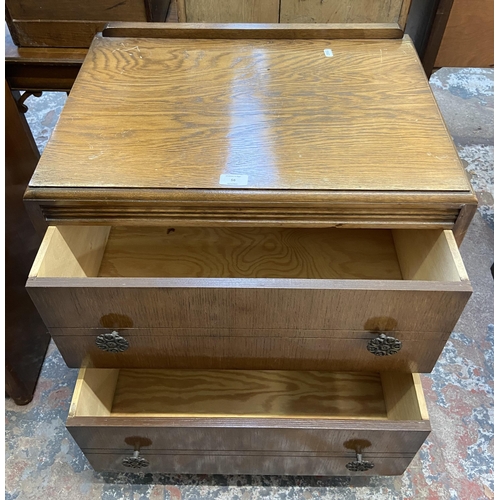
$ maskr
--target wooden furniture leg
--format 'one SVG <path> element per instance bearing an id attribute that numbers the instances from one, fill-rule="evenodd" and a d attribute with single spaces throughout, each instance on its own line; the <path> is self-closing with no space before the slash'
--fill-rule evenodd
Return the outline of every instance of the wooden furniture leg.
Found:
<path id="1" fill-rule="evenodd" d="M 39 153 L 24 115 L 19 111 L 14 96 L 6 81 L 5 85 L 6 135 L 6 287 L 5 359 L 6 379 L 6 393 L 18 404 L 26 404 L 31 401 L 50 337 L 45 327 L 24 287 L 32 263 L 41 240 L 34 230 L 23 204 L 23 194 L 39 158 Z"/>

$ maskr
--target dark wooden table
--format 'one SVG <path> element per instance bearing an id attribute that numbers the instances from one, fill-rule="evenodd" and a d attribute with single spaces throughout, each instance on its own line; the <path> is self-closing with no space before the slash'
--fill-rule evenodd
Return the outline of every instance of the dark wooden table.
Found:
<path id="1" fill-rule="evenodd" d="M 5 364 L 6 382 L 6 393 L 18 404 L 26 404 L 32 399 L 35 386 L 50 338 L 48 333 L 24 287 L 31 266 L 41 239 L 35 232 L 22 201 L 23 193 L 39 158 L 39 153 L 23 114 L 18 111 L 16 99 L 18 95 L 17 91 L 11 92 L 6 81 L 5 103 L 6 117 L 6 282 Z"/>
<path id="2" fill-rule="evenodd" d="M 42 237 L 34 229 L 23 204 L 22 197 L 40 156 L 24 114 L 25 108 L 24 101 L 31 93 L 48 90 L 70 91 L 87 51 L 83 49 L 46 49 L 18 48 L 14 44 L 10 35 L 6 30 L 5 48 L 6 52 L 5 110 L 6 130 L 6 338 L 6 393 L 18 404 L 25 404 L 31 401 L 50 337 L 24 286 Z M 29 91 L 22 95 L 19 90 Z"/>

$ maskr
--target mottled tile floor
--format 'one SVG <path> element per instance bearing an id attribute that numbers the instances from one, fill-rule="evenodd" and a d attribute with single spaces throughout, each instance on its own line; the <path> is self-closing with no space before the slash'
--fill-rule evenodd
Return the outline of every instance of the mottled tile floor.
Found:
<path id="1" fill-rule="evenodd" d="M 106 499 L 154 500 L 167 499 L 317 499 L 383 499 L 476 500 L 493 498 L 493 281 L 490 271 L 493 255 L 493 69 L 443 69 L 432 76 L 431 83 L 436 97 L 479 198 L 480 206 L 461 249 L 475 291 L 431 375 L 422 375 L 433 431 L 404 475 L 400 477 L 361 478 L 351 482 L 346 478 L 257 476 L 206 476 L 155 474 L 98 474 L 92 470 L 64 426 L 77 371 L 66 367 L 54 345 L 50 346 L 33 401 L 24 407 L 17 406 L 10 400 L 6 399 L 6 500 L 48 499 L 53 500 Z M 66 99 L 64 94 L 47 93 L 41 98 L 28 98 L 29 109 L 28 119 L 40 149 L 44 148 Z"/>

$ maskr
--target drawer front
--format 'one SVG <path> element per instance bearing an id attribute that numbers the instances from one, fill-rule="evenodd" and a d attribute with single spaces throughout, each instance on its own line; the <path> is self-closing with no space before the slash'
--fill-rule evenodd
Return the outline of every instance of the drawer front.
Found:
<path id="1" fill-rule="evenodd" d="M 176 427 L 168 427 L 175 424 L 165 421 L 153 424 L 151 419 L 143 418 L 140 426 L 129 426 L 131 419 L 124 417 L 109 417 L 103 425 L 82 424 L 81 420 L 70 419 L 67 423 L 68 429 L 79 446 L 88 453 L 99 453 L 105 450 L 114 452 L 128 450 L 133 452 L 135 442 L 148 444 L 139 448 L 144 451 L 155 452 L 193 451 L 197 453 L 208 452 L 213 450 L 239 452 L 246 451 L 259 452 L 266 451 L 289 453 L 317 453 L 354 455 L 357 443 L 363 452 L 378 453 L 385 453 L 394 455 L 415 454 L 430 432 L 429 421 L 378 422 L 368 419 L 346 424 L 345 420 L 324 422 L 313 419 L 304 419 L 294 428 L 283 428 L 291 423 L 275 419 L 268 428 L 263 428 L 242 419 L 228 419 L 212 427 L 197 425 L 195 419 L 179 419 Z"/>
<path id="2" fill-rule="evenodd" d="M 348 461 L 372 460 L 375 474 L 400 474 L 431 432 L 419 375 L 396 372 L 370 373 L 346 372 L 255 370 L 199 370 L 93 369 L 85 368 L 80 370 L 66 425 L 73 438 L 98 470 L 121 470 L 123 458 L 134 456 L 137 463 L 139 456 L 150 457 L 150 470 L 163 472 L 320 474 L 342 474 Z"/>
<path id="3" fill-rule="evenodd" d="M 282 370 L 379 371 L 430 372 L 445 345 L 447 335 L 435 334 L 436 339 L 413 340 L 419 338 L 417 333 L 400 332 L 394 335 L 401 343 L 401 350 L 390 355 L 376 355 L 367 349 L 381 336 L 360 331 L 354 338 L 349 338 L 346 330 L 340 338 L 307 337 L 307 332 L 302 332 L 306 337 L 272 337 L 273 331 L 259 331 L 259 336 L 252 336 L 247 330 L 248 336 L 206 336 L 173 335 L 168 329 L 130 330 L 116 332 L 116 336 L 107 343 L 105 335 L 112 330 L 93 330 L 75 329 L 87 335 L 78 335 L 70 329 L 53 329 L 51 333 L 56 344 L 68 366 L 76 368 L 83 366 L 99 368 L 184 368 L 223 369 L 275 369 Z M 117 334 L 124 339 L 123 352 L 109 352 L 104 349 L 116 349 L 115 337 L 121 341 Z"/>
<path id="4" fill-rule="evenodd" d="M 146 459 L 149 464 L 140 471 L 148 472 L 207 474 L 235 474 L 302 475 L 349 476 L 378 475 L 399 475 L 403 473 L 412 460 L 413 456 L 394 456 L 390 457 L 370 454 L 363 455 L 363 459 L 373 463 L 373 468 L 366 471 L 350 472 L 345 465 L 354 460 L 354 454 L 342 456 L 301 455 L 295 456 L 288 454 L 277 454 L 226 453 L 211 452 L 202 453 L 155 453 L 145 452 L 140 455 Z M 118 453 L 102 453 L 85 452 L 85 455 L 94 469 L 98 471 L 106 471 L 129 472 L 138 470 L 123 465 L 123 460 L 131 454 L 125 451 Z"/>
<path id="5" fill-rule="evenodd" d="M 95 226 L 78 227 L 66 226 L 48 229 L 28 279 L 27 288 L 47 326 L 51 328 L 175 329 L 284 330 L 328 330 L 430 332 L 451 332 L 471 293 L 471 287 L 452 234 L 445 231 L 326 230 L 250 228 L 234 229 L 220 228 L 122 229 Z M 294 337 L 293 333 L 282 336 Z"/>
<path id="6" fill-rule="evenodd" d="M 216 278 L 198 279 L 83 278 L 39 279 L 28 280 L 28 290 L 47 327 L 100 328 L 212 328 L 249 329 L 389 330 L 435 332 L 451 332 L 470 296 L 470 287 L 457 284 L 403 281 L 376 283 L 370 281 L 254 279 L 241 280 Z"/>

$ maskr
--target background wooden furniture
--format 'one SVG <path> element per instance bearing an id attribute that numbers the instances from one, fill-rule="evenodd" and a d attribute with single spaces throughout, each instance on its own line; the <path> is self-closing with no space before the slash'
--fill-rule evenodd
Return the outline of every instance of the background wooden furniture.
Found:
<path id="1" fill-rule="evenodd" d="M 405 26 L 410 0 L 383 0 L 367 2 L 363 0 L 250 0 L 242 1 L 213 0 L 177 0 L 178 17 L 180 22 L 196 23 L 202 22 L 213 23 L 396 23 L 401 26 Z"/>
<path id="2" fill-rule="evenodd" d="M 494 63 L 494 0 L 454 0 L 435 62 L 435 67 L 491 67 Z"/>
<path id="3" fill-rule="evenodd" d="M 453 0 L 412 0 L 409 12 L 405 31 L 411 38 L 419 55 L 424 69 L 429 78 L 432 73 L 441 41 L 453 2 Z"/>
<path id="4" fill-rule="evenodd" d="M 171 0 L 125 0 L 118 3 L 112 0 L 97 0 L 82 2 L 54 0 L 6 0 L 6 19 L 13 39 L 16 45 L 20 46 L 63 47 L 78 47 L 87 48 L 95 34 L 103 29 L 107 22 L 112 20 L 131 21 L 148 21 L 161 22 L 165 21 Z"/>
<path id="5" fill-rule="evenodd" d="M 441 67 L 488 67 L 493 66 L 493 0 L 477 0 L 473 1 L 461 0 L 412 0 L 412 4 L 409 12 L 406 33 L 412 37 L 427 75 L 431 75 L 432 71 Z"/>
<path id="6" fill-rule="evenodd" d="M 16 46 L 8 30 L 5 32 L 5 77 L 11 90 L 34 92 L 39 91 L 70 91 L 89 48 L 50 48 L 20 47 Z"/>
<path id="7" fill-rule="evenodd" d="M 6 271 L 6 393 L 18 404 L 27 404 L 32 398 L 38 376 L 50 338 L 48 332 L 24 287 L 30 268 L 43 234 L 36 234 L 22 201 L 24 192 L 40 156 L 23 112 L 18 104 L 22 99 L 20 91 L 37 92 L 47 90 L 70 91 L 86 54 L 87 49 L 70 49 L 18 48 L 6 29 L 5 48 L 5 58 L 6 134 Z"/>
<path id="8" fill-rule="evenodd" d="M 50 338 L 48 331 L 38 314 L 25 288 L 27 276 L 41 239 L 35 232 L 22 201 L 23 194 L 39 158 L 39 152 L 33 140 L 23 113 L 19 111 L 13 94 L 5 82 L 6 154 L 6 192 L 5 208 L 6 218 L 6 255 L 5 268 L 6 272 L 5 303 L 6 318 L 5 327 L 5 358 L 6 392 L 17 404 L 26 404 L 31 400 Z"/>

